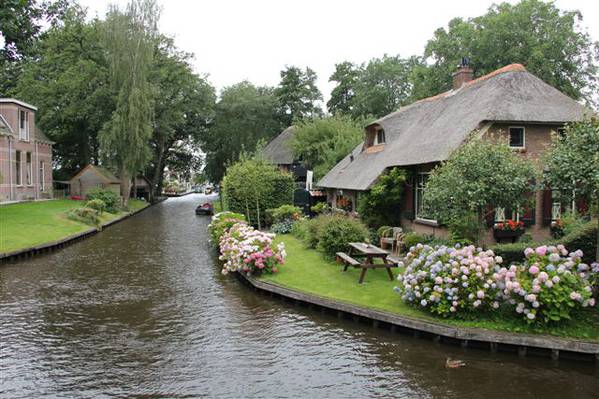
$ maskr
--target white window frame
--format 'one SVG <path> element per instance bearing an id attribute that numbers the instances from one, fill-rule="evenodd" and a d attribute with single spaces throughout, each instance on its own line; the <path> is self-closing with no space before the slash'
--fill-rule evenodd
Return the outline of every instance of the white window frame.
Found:
<path id="1" fill-rule="evenodd" d="M 40 165 L 39 169 L 40 173 L 40 190 L 42 193 L 45 189 L 45 163 L 44 161 L 40 161 Z"/>
<path id="2" fill-rule="evenodd" d="M 18 126 L 19 128 L 19 139 L 25 141 L 29 141 L 29 112 L 24 110 L 19 110 Z M 21 115 L 24 115 L 24 120 L 21 119 Z M 22 122 L 24 122 L 24 127 L 21 126 Z"/>
<path id="3" fill-rule="evenodd" d="M 524 126 L 509 126 L 508 129 L 508 144 L 510 148 L 519 149 L 527 148 L 526 147 L 526 130 Z M 511 129 L 522 129 L 522 146 L 512 146 L 511 143 Z"/>
<path id="4" fill-rule="evenodd" d="M 30 152 L 26 152 L 25 155 L 25 168 L 26 172 L 25 177 L 25 181 L 27 186 L 33 186 L 33 154 Z"/>
<path id="5" fill-rule="evenodd" d="M 386 134 L 384 130 L 385 129 L 379 128 L 375 130 L 373 145 L 385 144 L 386 142 Z M 379 132 L 382 132 L 383 141 L 379 141 Z"/>
<path id="6" fill-rule="evenodd" d="M 501 208 L 497 207 L 499 208 L 495 208 L 495 213 L 494 222 L 504 222 L 509 219 L 505 217 L 505 213 L 506 215 L 505 208 Z M 511 220 L 514 220 L 518 222 L 520 221 L 520 214 L 522 213 L 522 209 L 518 206 L 518 208 L 514 211 L 512 211 L 511 218 Z"/>
<path id="7" fill-rule="evenodd" d="M 419 213 L 419 207 L 420 195 L 424 195 L 426 185 L 424 180 L 421 185 L 421 177 L 427 175 L 425 176 L 429 176 L 431 172 L 419 172 L 416 177 L 415 192 L 415 199 L 414 203 L 415 209 L 415 221 L 421 221 L 429 223 L 437 223 L 436 219 L 431 219 L 426 217 L 422 217 Z"/>
<path id="8" fill-rule="evenodd" d="M 16 172 L 15 177 L 15 182 L 17 186 L 22 186 L 23 179 L 22 168 L 22 151 L 16 151 L 15 154 L 15 168 Z"/>

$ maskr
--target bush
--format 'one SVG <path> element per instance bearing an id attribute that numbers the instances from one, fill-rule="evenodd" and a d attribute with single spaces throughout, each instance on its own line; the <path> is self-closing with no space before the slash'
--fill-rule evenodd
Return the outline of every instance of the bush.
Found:
<path id="1" fill-rule="evenodd" d="M 320 232 L 320 238 L 317 246 L 328 256 L 334 256 L 338 252 L 347 251 L 350 242 L 360 242 L 369 241 L 370 233 L 366 226 L 362 222 L 357 219 L 337 217 L 331 220 L 323 226 Z"/>
<path id="2" fill-rule="evenodd" d="M 340 215 L 329 215 L 321 215 L 315 218 L 309 220 L 307 224 L 305 241 L 309 248 L 317 248 L 320 240 L 322 231 L 326 225 L 332 222 L 332 221 L 339 220 L 345 217 Z"/>
<path id="3" fill-rule="evenodd" d="M 429 242 L 430 240 L 429 238 L 414 232 L 409 232 L 405 234 L 404 239 L 404 243 L 405 247 L 409 250 L 413 247 L 420 243 L 425 244 Z"/>
<path id="4" fill-rule="evenodd" d="M 273 223 L 277 223 L 285 221 L 289 221 L 298 220 L 301 216 L 301 210 L 298 206 L 290 205 L 286 204 L 274 209 L 269 209 L 266 211 L 269 219 Z"/>
<path id="5" fill-rule="evenodd" d="M 245 217 L 244 215 L 231 212 L 222 212 L 213 216 L 211 222 L 208 227 L 208 229 L 210 236 L 210 240 L 213 244 L 218 245 L 219 241 L 226 231 L 234 225 L 238 223 L 245 223 Z"/>
<path id="6" fill-rule="evenodd" d="M 291 203 L 295 186 L 292 175 L 281 171 L 274 166 L 261 160 L 253 159 L 243 159 L 226 169 L 226 175 L 223 179 L 222 190 L 229 210 L 246 215 L 247 222 L 260 227 L 266 224 L 267 209 L 277 208 L 283 205 Z"/>
<path id="7" fill-rule="evenodd" d="M 464 316 L 476 311 L 496 309 L 500 306 L 498 299 L 500 292 L 493 278 L 496 264 L 502 263 L 502 259 L 495 256 L 492 251 L 483 251 L 472 246 L 451 248 L 446 246 L 438 246 L 432 247 L 428 245 L 416 244 L 404 258 L 405 268 L 398 277 L 399 285 L 395 290 L 401 294 L 402 300 L 416 307 L 423 308 L 433 313 L 446 317 L 451 315 Z"/>
<path id="8" fill-rule="evenodd" d="M 583 308 L 595 305 L 595 300 L 591 298 L 592 288 L 589 279 L 591 273 L 590 268 L 587 264 L 582 263 L 582 251 L 578 250 L 570 254 L 562 244 L 555 246 L 541 246 L 534 249 L 528 247 L 525 251 L 526 261 L 521 265 L 512 265 L 508 268 L 502 268 L 494 275 L 497 283 L 509 305 L 530 324 L 553 323 L 566 319 L 571 319 L 576 312 Z"/>
<path id="9" fill-rule="evenodd" d="M 105 203 L 105 211 L 111 213 L 118 213 L 120 209 L 121 201 L 120 197 L 113 191 L 108 189 L 97 188 L 93 188 L 88 191 L 86 198 L 88 201 L 92 201 L 98 199 Z"/>
<path id="10" fill-rule="evenodd" d="M 524 260 L 524 250 L 531 245 L 530 243 L 524 242 L 519 242 L 515 243 L 497 244 L 489 248 L 498 256 L 501 256 L 506 264 L 519 263 Z"/>
<path id="11" fill-rule="evenodd" d="M 476 241 L 481 230 L 480 222 L 476 213 L 470 212 L 459 216 L 455 216 L 449 220 L 447 224 L 451 241 L 457 243 L 464 245 L 470 245 Z"/>
<path id="12" fill-rule="evenodd" d="M 310 222 L 310 219 L 302 218 L 302 219 L 295 221 L 292 226 L 291 233 L 293 236 L 303 241 L 306 241 L 308 236 L 308 226 Z"/>
<path id="13" fill-rule="evenodd" d="M 103 200 L 99 199 L 95 199 L 88 201 L 85 206 L 85 207 L 93 209 L 97 210 L 99 215 L 103 215 L 102 214 L 106 208 L 106 204 Z"/>
<path id="14" fill-rule="evenodd" d="M 313 205 L 310 209 L 313 213 L 318 215 L 320 214 L 327 213 L 330 209 L 330 208 L 326 202 L 318 202 L 317 204 Z"/>
<path id="15" fill-rule="evenodd" d="M 597 229 L 598 231 L 597 221 L 591 221 L 582 225 L 577 229 L 564 236 L 560 241 L 565 246 L 568 248 L 574 248 L 582 250 L 583 254 L 583 261 L 590 263 L 595 260 L 597 244 Z"/>
<path id="16" fill-rule="evenodd" d="M 278 266 L 284 264 L 284 259 L 286 255 L 283 242 L 274 247 L 273 242 L 275 235 L 259 231 L 244 223 L 236 223 L 225 232 L 221 238 L 219 243 L 219 247 L 221 254 L 219 259 L 224 261 L 222 273 L 226 274 L 237 271 L 249 274 L 274 273 L 278 272 Z"/>
<path id="17" fill-rule="evenodd" d="M 291 232 L 293 227 L 294 222 L 290 219 L 286 219 L 279 222 L 272 224 L 271 228 L 271 232 L 275 233 L 276 234 L 287 234 Z"/>
<path id="18" fill-rule="evenodd" d="M 358 213 L 363 221 L 369 226 L 373 227 L 387 224 L 400 225 L 401 209 L 399 205 L 403 200 L 404 185 L 407 179 L 407 174 L 405 170 L 397 167 L 393 167 L 378 178 L 377 182 L 373 185 L 369 191 L 361 193 L 358 202 Z"/>
<path id="19" fill-rule="evenodd" d="M 67 211 L 67 217 L 72 220 L 94 226 L 99 226 L 100 224 L 99 212 L 95 209 L 87 207 L 82 207 L 80 208 L 74 208 Z"/>

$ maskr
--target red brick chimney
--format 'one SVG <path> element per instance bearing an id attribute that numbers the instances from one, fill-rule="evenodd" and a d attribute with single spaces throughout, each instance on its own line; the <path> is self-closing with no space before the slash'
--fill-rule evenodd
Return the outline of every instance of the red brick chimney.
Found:
<path id="1" fill-rule="evenodd" d="M 456 71 L 452 74 L 453 80 L 453 89 L 456 90 L 463 86 L 466 83 L 473 79 L 473 71 L 469 65 L 469 58 L 463 56 L 461 63 L 458 67 Z"/>

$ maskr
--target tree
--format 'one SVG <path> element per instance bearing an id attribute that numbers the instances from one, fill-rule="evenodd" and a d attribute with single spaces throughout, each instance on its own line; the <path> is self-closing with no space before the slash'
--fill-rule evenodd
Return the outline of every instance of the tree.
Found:
<path id="1" fill-rule="evenodd" d="M 334 166 L 357 146 L 363 140 L 364 132 L 362 122 L 353 120 L 347 116 L 340 115 L 331 117 L 299 122 L 291 144 L 294 158 L 301 160 L 305 167 L 314 170 L 314 175 L 317 179 L 322 177 Z"/>
<path id="2" fill-rule="evenodd" d="M 311 118 L 322 115 L 322 111 L 316 102 L 322 100 L 322 96 L 316 85 L 317 75 L 312 69 L 306 67 L 305 71 L 298 67 L 290 66 L 280 72 L 281 80 L 279 86 L 275 89 L 275 94 L 279 102 L 281 117 L 285 126 L 289 126 L 296 120 L 300 120 L 306 118 Z"/>
<path id="3" fill-rule="evenodd" d="M 371 189 L 361 195 L 358 204 L 358 212 L 362 220 L 368 225 L 372 227 L 379 227 L 385 225 L 399 225 L 401 220 L 401 209 L 400 205 L 403 199 L 404 185 L 407 179 L 407 174 L 405 170 L 397 167 L 393 167 L 385 173 L 381 175 Z"/>
<path id="4" fill-rule="evenodd" d="M 145 173 L 152 183 L 154 195 L 159 195 L 162 190 L 165 166 L 183 176 L 188 176 L 201 168 L 200 151 L 197 147 L 208 130 L 208 126 L 214 116 L 215 94 L 214 89 L 204 78 L 194 73 L 190 64 L 191 55 L 177 50 L 172 40 L 162 36 L 155 52 L 149 79 L 154 88 L 154 119 L 152 136 L 150 143 L 152 156 Z"/>
<path id="5" fill-rule="evenodd" d="M 360 74 L 359 68 L 351 62 L 346 61 L 335 65 L 335 72 L 329 77 L 329 82 L 336 82 L 336 85 L 331 92 L 331 97 L 327 103 L 327 107 L 330 113 L 334 115 L 341 114 L 352 115 L 353 107 L 353 100 L 355 96 L 355 87 Z"/>
<path id="6" fill-rule="evenodd" d="M 206 134 L 201 137 L 202 150 L 206 152 L 206 173 L 211 181 L 218 182 L 223 178 L 225 168 L 238 160 L 242 152 L 253 153 L 258 143 L 262 141 L 268 141 L 278 134 L 284 128 L 277 114 L 277 100 L 271 87 L 257 87 L 245 81 L 221 90 L 220 100 L 216 103 L 214 120 Z"/>
<path id="7" fill-rule="evenodd" d="M 149 83 L 149 76 L 156 40 L 156 28 L 158 12 L 154 3 L 148 0 L 133 0 L 127 7 L 126 14 L 114 7 L 110 9 L 106 23 L 106 45 L 110 77 L 113 90 L 116 94 L 116 107 L 111 118 L 100 133 L 100 145 L 105 159 L 114 164 L 119 173 L 124 203 L 127 206 L 130 193 L 131 179 L 147 166 L 150 155 L 148 143 L 152 133 L 152 89 Z"/>
<path id="8" fill-rule="evenodd" d="M 567 126 L 564 134 L 556 136 L 553 141 L 551 149 L 547 152 L 544 158 L 544 163 L 547 169 L 545 176 L 545 183 L 550 187 L 559 189 L 563 193 L 571 194 L 577 198 L 585 198 L 598 222 L 596 259 L 599 263 L 599 119 L 593 118 Z M 572 200 L 572 196 L 567 199 Z"/>
<path id="9" fill-rule="evenodd" d="M 491 6 L 486 14 L 466 20 L 459 18 L 451 20 L 447 29 L 439 28 L 425 48 L 424 57 L 432 61 L 432 65 L 419 67 L 414 76 L 414 99 L 425 97 L 450 89 L 452 84 L 451 76 L 462 57 L 469 57 L 474 68 L 476 77 L 485 74 L 511 63 L 520 63 L 525 65 L 529 71 L 556 88 L 574 98 L 590 101 L 597 91 L 597 63 L 599 55 L 599 44 L 592 41 L 588 33 L 579 26 L 583 16 L 577 11 L 560 11 L 553 2 L 545 2 L 538 0 L 523 0 L 516 4 L 502 3 Z"/>
<path id="10" fill-rule="evenodd" d="M 3 0 L 0 9 L 0 35 L 3 39 L 4 45 L 0 50 L 0 70 L 4 71 L 0 77 L 0 97 L 12 92 L 20 76 L 22 66 L 36 54 L 36 43 L 42 34 L 44 25 L 56 26 L 61 20 L 69 5 L 68 0 L 61 0 L 50 2 L 41 2 L 33 0 Z"/>
<path id="11" fill-rule="evenodd" d="M 74 6 L 65 13 L 61 25 L 52 26 L 36 44 L 35 51 L 39 56 L 24 65 L 22 74 L 14 91 L 16 97 L 35 104 L 39 109 L 36 116 L 39 125 L 46 135 L 56 143 L 53 148 L 55 164 L 58 168 L 58 176 L 66 180 L 76 171 L 90 163 L 99 164 L 99 147 L 97 134 L 114 110 L 113 94 L 109 87 L 108 65 L 104 56 L 104 48 L 101 41 L 102 31 L 102 22 L 97 20 L 86 22 L 85 12 L 79 7 Z"/>
<path id="12" fill-rule="evenodd" d="M 456 150 L 447 161 L 436 167 L 429 176 L 424 195 L 424 205 L 437 220 L 446 223 L 469 217 L 472 214 L 476 215 L 476 240 L 479 244 L 485 216 L 489 209 L 499 208 L 514 209 L 525 204 L 525 195 L 531 188 L 531 182 L 535 176 L 535 170 L 531 162 L 513 152 L 505 142 L 479 139 L 473 135 L 467 142 Z"/>

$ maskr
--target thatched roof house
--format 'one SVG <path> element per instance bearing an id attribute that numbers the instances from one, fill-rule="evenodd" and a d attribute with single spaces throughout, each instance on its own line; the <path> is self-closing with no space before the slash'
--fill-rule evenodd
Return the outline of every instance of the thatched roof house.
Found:
<path id="1" fill-rule="evenodd" d="M 267 144 L 264 148 L 262 154 L 267 161 L 278 166 L 282 170 L 287 171 L 292 173 L 297 181 L 304 181 L 306 177 L 306 171 L 299 161 L 294 159 L 291 144 L 295 134 L 296 129 L 293 125 L 284 130 Z"/>
<path id="2" fill-rule="evenodd" d="M 356 192 L 367 190 L 387 168 L 396 166 L 407 167 L 425 175 L 438 162 L 448 159 L 451 153 L 461 145 L 471 132 L 478 130 L 483 134 L 490 132 L 508 135 L 511 145 L 526 156 L 537 158 L 551 141 L 550 132 L 559 129 L 564 123 L 582 120 L 590 111 L 579 103 L 530 73 L 521 64 L 512 64 L 472 80 L 472 70 L 466 65 L 461 65 L 454 75 L 454 87 L 449 91 L 415 102 L 377 120 L 365 127 L 365 140 L 333 168 L 317 184 L 329 190 L 329 201 L 335 205 L 337 195 L 345 197 L 344 204 L 349 196 L 355 210 Z M 407 205 L 406 214 L 413 213 L 412 218 L 418 220 L 417 199 L 413 197 Z M 422 186 L 427 176 L 423 176 L 421 183 Z M 413 182 L 412 189 L 419 182 Z"/>

